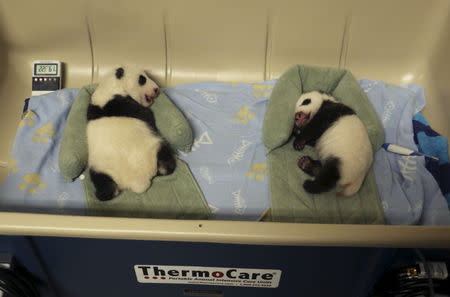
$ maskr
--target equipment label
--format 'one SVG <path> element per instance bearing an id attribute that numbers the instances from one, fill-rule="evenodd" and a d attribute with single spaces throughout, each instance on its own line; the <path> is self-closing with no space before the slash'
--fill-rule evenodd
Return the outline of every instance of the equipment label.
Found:
<path id="1" fill-rule="evenodd" d="M 281 277 L 281 270 L 254 269 L 240 268 L 208 267 L 184 266 L 141 265 L 135 265 L 134 268 L 138 283 L 161 283 L 184 284 L 212 285 L 217 286 L 257 287 L 262 288 L 277 288 Z"/>

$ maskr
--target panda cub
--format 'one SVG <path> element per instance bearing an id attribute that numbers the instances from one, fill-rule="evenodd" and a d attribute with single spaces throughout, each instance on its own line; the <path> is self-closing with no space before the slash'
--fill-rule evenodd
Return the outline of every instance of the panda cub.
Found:
<path id="1" fill-rule="evenodd" d="M 339 195 L 350 196 L 358 192 L 373 161 L 373 153 L 368 134 L 364 125 L 351 108 L 339 102 L 331 96 L 323 92 L 313 91 L 301 95 L 295 106 L 295 126 L 293 132 L 295 139 L 293 144 L 295 149 L 300 151 L 307 145 L 314 146 L 320 160 L 313 160 L 310 156 L 305 156 L 299 159 L 298 166 L 306 173 L 314 177 L 314 180 L 306 180 L 303 185 L 305 190 L 310 193 L 320 193 L 328 191 L 337 185 L 342 186 L 343 190 Z"/>
<path id="2" fill-rule="evenodd" d="M 142 193 L 150 187 L 152 178 L 158 175 L 169 175 L 175 170 L 176 162 L 173 151 L 169 145 L 158 133 L 153 113 L 150 107 L 158 95 L 159 89 L 155 82 L 150 79 L 144 71 L 131 66 L 117 68 L 107 76 L 100 83 L 92 95 L 87 114 L 87 121 L 88 163 L 91 179 L 96 189 L 96 197 L 102 201 L 110 200 L 116 196 L 123 190 L 128 189 L 136 193 Z"/>

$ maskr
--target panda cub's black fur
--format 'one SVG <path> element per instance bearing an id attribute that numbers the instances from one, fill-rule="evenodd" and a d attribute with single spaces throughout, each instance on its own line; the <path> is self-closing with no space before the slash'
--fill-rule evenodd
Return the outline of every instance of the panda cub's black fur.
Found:
<path id="1" fill-rule="evenodd" d="M 89 168 L 91 179 L 96 189 L 96 197 L 103 201 L 112 199 L 123 190 L 128 189 L 139 194 L 145 191 L 151 186 L 151 179 L 157 175 L 167 175 L 172 174 L 176 166 L 175 154 L 169 144 L 159 134 L 153 113 L 149 107 L 156 99 L 159 90 L 156 84 L 141 70 L 131 67 L 121 67 L 116 69 L 115 73 L 110 75 L 98 86 L 91 99 L 87 113 L 87 130 L 89 154 Z"/>
<path id="2" fill-rule="evenodd" d="M 307 145 L 314 146 L 320 160 L 314 160 L 308 156 L 303 156 L 298 162 L 298 166 L 306 173 L 314 177 L 314 180 L 306 180 L 303 185 L 307 192 L 316 194 L 328 191 L 338 185 L 342 187 L 341 195 L 350 196 L 358 191 L 373 161 L 373 152 L 366 128 L 353 109 L 339 102 L 332 96 L 323 92 L 313 91 L 301 95 L 295 106 L 295 124 L 293 132 L 295 139 L 293 145 L 295 149 L 300 151 Z"/>

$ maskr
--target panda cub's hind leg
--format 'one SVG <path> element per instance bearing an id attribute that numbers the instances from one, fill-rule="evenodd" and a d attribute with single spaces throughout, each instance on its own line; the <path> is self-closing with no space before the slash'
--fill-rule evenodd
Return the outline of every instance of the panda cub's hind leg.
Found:
<path id="1" fill-rule="evenodd" d="M 357 193 L 359 190 L 364 180 L 365 175 L 362 175 L 362 177 L 356 180 L 351 183 L 343 185 L 343 187 L 342 191 L 337 194 L 340 196 L 351 196 Z"/>
<path id="2" fill-rule="evenodd" d="M 97 172 L 91 168 L 89 171 L 90 172 L 91 180 L 93 183 L 96 190 L 95 194 L 97 198 L 101 201 L 107 201 L 112 199 L 120 193 L 117 185 L 112 178 L 108 175 L 103 173 Z"/>
<path id="3" fill-rule="evenodd" d="M 159 176 L 163 176 L 172 174 L 174 171 L 176 166 L 176 162 L 175 157 L 173 151 L 167 142 L 163 142 L 157 154 L 157 173 Z"/>
<path id="4" fill-rule="evenodd" d="M 313 160 L 311 157 L 307 156 L 302 156 L 298 161 L 298 167 L 304 171 L 307 174 L 311 176 L 317 176 L 322 167 L 322 166 L 321 162 L 317 160 Z"/>
<path id="5" fill-rule="evenodd" d="M 137 194 L 141 194 L 148 190 L 148 189 L 151 185 L 151 179 L 148 180 L 144 178 L 138 178 L 129 182 L 129 189 L 133 192 Z"/>

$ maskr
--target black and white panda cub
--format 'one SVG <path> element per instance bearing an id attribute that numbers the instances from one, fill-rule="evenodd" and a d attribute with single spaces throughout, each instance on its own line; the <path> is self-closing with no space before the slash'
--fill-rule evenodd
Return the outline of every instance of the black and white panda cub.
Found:
<path id="1" fill-rule="evenodd" d="M 295 150 L 301 150 L 307 145 L 314 146 L 320 160 L 313 160 L 310 156 L 305 156 L 299 159 L 298 166 L 306 173 L 314 177 L 314 180 L 306 180 L 303 185 L 305 190 L 310 193 L 320 193 L 331 190 L 337 185 L 344 187 L 339 195 L 350 196 L 358 191 L 373 161 L 373 152 L 366 128 L 362 122 L 351 108 L 339 102 L 331 96 L 323 92 L 313 91 L 301 95 L 295 106 L 295 126 L 293 132 L 295 136 L 294 145 Z"/>
<path id="2" fill-rule="evenodd" d="M 157 175 L 170 175 L 175 169 L 176 164 L 174 153 L 169 145 L 158 133 L 153 113 L 149 107 L 157 97 L 159 89 L 155 82 L 150 79 L 144 71 L 131 66 L 117 68 L 109 74 L 100 83 L 93 94 L 87 113 L 87 121 L 88 163 L 91 179 L 96 189 L 96 197 L 100 200 L 104 201 L 112 199 L 123 190 L 128 189 L 136 193 L 144 193 L 151 185 L 151 180 Z"/>

